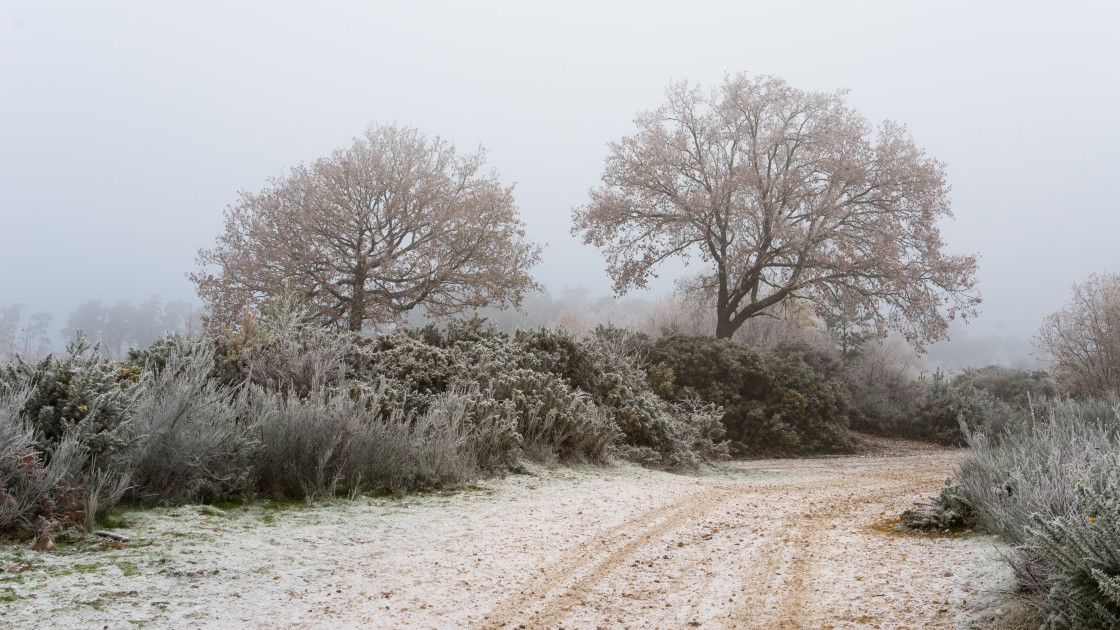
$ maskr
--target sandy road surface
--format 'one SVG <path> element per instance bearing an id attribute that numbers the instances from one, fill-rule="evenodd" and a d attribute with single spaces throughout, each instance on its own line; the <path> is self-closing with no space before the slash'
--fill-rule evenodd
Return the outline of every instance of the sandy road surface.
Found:
<path id="1" fill-rule="evenodd" d="M 308 509 L 267 510 L 255 505 L 215 516 L 198 507 L 130 514 L 132 542 L 123 549 L 49 556 L 0 554 L 2 563 L 23 562 L 19 573 L 0 573 L 0 592 L 12 595 L 0 607 L 0 627 L 21 627 L 30 620 L 49 620 L 58 627 L 167 627 L 586 628 L 957 628 L 965 621 L 982 588 L 1001 571 L 985 539 L 919 537 L 892 533 L 882 524 L 912 503 L 935 492 L 961 455 L 954 451 L 925 451 L 861 457 L 745 462 L 699 476 L 672 475 L 629 467 L 543 470 L 491 482 L 478 491 L 394 500 L 362 499 Z M 67 573 L 75 565 L 94 568 Z"/>

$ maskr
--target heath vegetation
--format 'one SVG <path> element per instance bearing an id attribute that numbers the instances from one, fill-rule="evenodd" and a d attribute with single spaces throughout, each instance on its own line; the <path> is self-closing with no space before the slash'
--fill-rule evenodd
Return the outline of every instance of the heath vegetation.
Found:
<path id="1" fill-rule="evenodd" d="M 959 410 L 960 425 L 969 449 L 955 476 L 931 505 L 903 516 L 913 524 L 939 527 L 960 526 L 979 527 L 997 534 L 1014 548 L 1007 559 L 1017 574 L 1023 601 L 1036 610 L 1045 628 L 1120 628 L 1120 458 L 1120 400 L 1111 377 L 1117 368 L 1112 340 L 1115 322 L 1120 321 L 1120 303 L 1113 299 L 1119 276 L 1102 274 L 1074 287 L 1072 303 L 1045 321 L 1037 343 L 1049 353 L 1057 380 L 1044 373 L 993 367 L 959 373 L 948 387 L 955 392 L 966 393 L 988 422 L 968 425 L 968 409 Z"/>
<path id="2" fill-rule="evenodd" d="M 195 321 L 183 303 L 81 307 L 67 326 L 74 336 L 62 354 L 46 354 L 47 314 L 18 331 L 20 305 L 0 310 L 0 531 L 48 550 L 64 531 L 89 530 L 117 504 L 162 505 L 267 499 L 315 501 L 369 493 L 448 487 L 520 469 L 525 461 L 561 463 L 623 460 L 667 470 L 689 470 L 730 457 L 793 456 L 852 452 L 861 446 L 855 431 L 969 447 L 952 484 L 930 505 L 905 516 L 912 526 L 983 528 L 1004 538 L 1026 598 L 1052 628 L 1120 627 L 1120 287 L 1120 274 L 1100 274 L 1075 287 L 1070 305 L 1046 319 L 1035 342 L 1051 361 L 1051 373 L 990 365 L 953 374 L 919 372 L 918 351 L 945 336 L 950 320 L 977 314 L 976 256 L 946 254 L 937 222 L 951 216 L 945 166 L 918 147 L 899 123 L 870 124 L 837 93 L 805 93 L 776 78 L 734 75 L 712 90 L 674 82 L 663 105 L 635 118 L 636 132 L 610 145 L 600 185 L 572 215 L 572 233 L 602 250 L 617 293 L 642 287 L 670 257 L 701 262 L 701 273 L 681 281 L 676 298 L 620 326 L 572 312 L 536 327 L 478 317 L 479 309 L 517 307 L 539 286 L 529 274 L 542 249 L 527 240 L 512 191 L 485 164 L 484 153 L 460 154 L 448 142 L 396 125 L 372 126 L 350 146 L 294 168 L 226 208 L 224 229 L 190 276 L 206 306 L 204 329 L 181 335 L 156 334 Z M 125 320 L 148 323 L 123 334 Z"/>

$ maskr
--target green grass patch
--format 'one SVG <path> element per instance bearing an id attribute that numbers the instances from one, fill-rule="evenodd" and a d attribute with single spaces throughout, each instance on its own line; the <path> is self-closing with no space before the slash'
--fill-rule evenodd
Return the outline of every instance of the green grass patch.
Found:
<path id="1" fill-rule="evenodd" d="M 127 561 L 117 562 L 118 568 L 124 576 L 131 577 L 140 574 L 140 570 L 135 563 Z"/>
<path id="2" fill-rule="evenodd" d="M 199 513 L 206 516 L 228 518 L 231 516 L 225 511 L 212 505 L 204 505 L 199 508 Z"/>
<path id="3" fill-rule="evenodd" d="M 106 565 L 99 563 L 75 563 L 70 565 L 55 567 L 61 572 L 57 575 L 63 575 L 76 573 L 83 574 L 95 573 L 104 567 Z"/>
<path id="4" fill-rule="evenodd" d="M 243 508 L 251 506 L 254 502 L 250 499 L 245 497 L 222 501 L 218 501 L 212 504 L 216 508 L 226 511 L 228 511 L 239 508 Z"/>
<path id="5" fill-rule="evenodd" d="M 127 518 L 123 512 L 114 512 L 105 515 L 100 518 L 97 523 L 99 528 L 109 530 L 130 528 L 134 524 Z"/>

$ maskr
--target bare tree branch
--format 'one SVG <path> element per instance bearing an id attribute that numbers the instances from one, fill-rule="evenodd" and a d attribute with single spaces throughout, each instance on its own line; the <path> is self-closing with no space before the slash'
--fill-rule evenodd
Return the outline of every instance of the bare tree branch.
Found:
<path id="1" fill-rule="evenodd" d="M 202 269 L 189 275 L 209 308 L 214 324 L 231 320 L 245 302 L 256 304 L 289 288 L 306 296 L 319 313 L 324 324 L 358 330 L 367 322 L 386 323 L 421 305 L 434 317 L 489 305 L 518 306 L 525 291 L 540 288 L 527 273 L 539 260 L 540 247 L 527 242 L 510 187 L 502 186 L 493 171 L 484 174 L 484 153 L 459 156 L 451 145 L 437 138 L 430 140 L 414 129 L 394 126 L 371 127 L 348 148 L 335 150 L 330 156 L 292 169 L 285 177 L 272 179 L 259 193 L 241 192 L 239 202 L 227 208 L 225 230 L 212 249 L 200 249 L 197 260 Z"/>
<path id="2" fill-rule="evenodd" d="M 667 103 L 636 118 L 637 133 L 611 144 L 600 187 L 590 190 L 590 203 L 573 211 L 573 233 L 604 251 L 617 293 L 643 286 L 665 258 L 697 256 L 713 270 L 707 282 L 717 314 L 716 336 L 730 337 L 743 323 L 793 296 L 852 312 L 879 313 L 874 321 L 881 334 L 894 327 L 917 345 L 944 337 L 951 318 L 974 316 L 980 299 L 975 287 L 976 257 L 944 254 L 937 220 L 951 216 L 944 166 L 918 149 L 902 126 L 887 122 L 875 130 L 843 101 L 843 95 L 797 91 L 779 79 L 737 75 L 707 94 L 682 82 L 669 86 Z"/>

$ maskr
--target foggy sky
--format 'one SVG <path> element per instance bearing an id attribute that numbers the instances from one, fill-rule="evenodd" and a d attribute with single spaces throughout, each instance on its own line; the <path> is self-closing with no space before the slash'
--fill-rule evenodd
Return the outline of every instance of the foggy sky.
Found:
<path id="1" fill-rule="evenodd" d="M 1120 205 L 1115 194 L 1120 142 L 1120 10 L 1114 2 L 720 2 L 624 3 L 578 2 L 535 3 L 7 2 L 0 10 L 0 303 L 25 302 L 31 310 L 53 311 L 59 328 L 68 310 L 87 300 L 193 299 L 193 287 L 186 279 L 198 248 L 211 246 L 222 227 L 222 211 L 240 189 L 257 190 L 268 177 L 345 145 L 372 123 L 399 122 L 452 141 L 464 152 L 485 145 L 489 162 L 514 189 L 530 239 L 549 244 L 534 275 L 554 292 L 578 284 L 604 295 L 611 289 L 600 254 L 569 235 L 569 213 L 598 181 L 608 143 L 632 132 L 636 113 L 659 106 L 669 81 L 682 78 L 710 86 L 739 71 L 780 76 L 797 88 L 827 91 L 849 88 L 848 102 L 875 123 L 887 118 L 907 124 L 918 145 L 947 164 L 956 220 L 941 227 L 950 252 L 979 254 L 983 314 L 969 332 L 1034 335 L 1043 317 L 1067 301 L 1070 285 L 1095 271 L 1120 271 Z M 666 293 L 682 268 L 673 265 L 652 287 Z"/>

